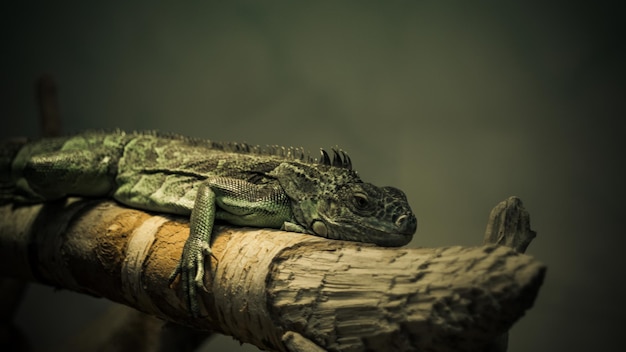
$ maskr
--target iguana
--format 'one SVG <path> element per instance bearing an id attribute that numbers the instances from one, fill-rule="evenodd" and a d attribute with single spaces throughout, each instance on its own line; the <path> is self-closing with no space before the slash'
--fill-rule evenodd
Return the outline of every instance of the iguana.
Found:
<path id="1" fill-rule="evenodd" d="M 392 187 L 379 187 L 363 182 L 352 168 L 351 158 L 344 151 L 333 149 L 333 158 L 323 149 L 319 160 L 307 156 L 301 148 L 261 147 L 240 143 L 222 143 L 152 132 L 115 132 L 87 132 L 68 137 L 48 138 L 33 141 L 13 140 L 0 144 L 0 202 L 43 202 L 68 196 L 111 197 L 120 203 L 138 209 L 190 216 L 190 234 L 177 267 L 170 277 L 170 286 L 180 273 L 188 306 L 194 316 L 199 316 L 200 310 L 196 290 L 204 287 L 203 281 L 205 256 L 211 254 L 211 234 L 215 218 L 236 225 L 276 228 L 334 239 L 373 243 L 382 246 L 401 246 L 410 242 L 418 223 L 402 191 Z"/>

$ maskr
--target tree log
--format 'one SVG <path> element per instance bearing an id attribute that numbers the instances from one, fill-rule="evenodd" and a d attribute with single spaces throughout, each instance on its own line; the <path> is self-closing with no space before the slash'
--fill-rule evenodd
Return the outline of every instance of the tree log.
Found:
<path id="1" fill-rule="evenodd" d="M 536 233 L 530 228 L 530 216 L 524 207 L 521 200 L 518 197 L 512 196 L 498 204 L 493 208 L 490 214 L 485 233 L 483 244 L 496 244 L 509 247 L 520 253 L 524 253 L 531 241 L 536 237 Z M 487 346 L 484 352 L 506 352 L 508 348 L 508 331 L 494 339 L 491 344 Z"/>
<path id="2" fill-rule="evenodd" d="M 472 351 L 480 350 L 505 331 L 531 307 L 543 279 L 545 267 L 532 258 L 501 246 L 426 248 L 383 248 L 361 243 L 328 240 L 312 236 L 267 229 L 254 229 L 217 226 L 212 246 L 215 257 L 207 259 L 205 284 L 209 291 L 200 293 L 206 315 L 195 319 L 188 313 L 180 287 L 168 288 L 168 277 L 177 263 L 189 231 L 187 220 L 179 217 L 157 215 L 122 207 L 112 201 L 71 199 L 67 201 L 28 206 L 0 206 L 0 274 L 42 282 L 59 287 L 103 297 L 131 306 L 154 316 L 200 329 L 220 332 L 268 350 L 322 350 L 341 351 L 389 350 Z"/>

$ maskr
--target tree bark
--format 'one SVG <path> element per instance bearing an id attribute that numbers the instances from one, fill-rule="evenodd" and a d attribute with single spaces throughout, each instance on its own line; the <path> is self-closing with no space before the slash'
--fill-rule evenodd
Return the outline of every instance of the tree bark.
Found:
<path id="1" fill-rule="evenodd" d="M 530 216 L 524 207 L 521 200 L 518 197 L 512 196 L 501 202 L 493 208 L 490 214 L 483 242 L 484 245 L 495 244 L 509 247 L 520 253 L 524 253 L 531 241 L 536 237 L 536 233 L 530 227 Z M 508 348 L 508 332 L 504 332 L 488 345 L 484 352 L 506 352 Z"/>
<path id="2" fill-rule="evenodd" d="M 72 290 L 109 298 L 163 319 L 202 329 L 220 332 L 268 350 L 312 350 L 353 351 L 380 350 L 476 351 L 483 348 L 505 331 L 531 307 L 543 279 L 545 267 L 532 258 L 501 246 L 426 248 L 383 248 L 361 243 L 328 240 L 312 236 L 267 229 L 254 229 L 217 226 L 212 246 L 215 257 L 207 258 L 205 281 L 208 292 L 200 292 L 206 316 L 193 319 L 184 304 L 184 298 L 178 286 L 168 287 L 168 278 L 178 261 L 188 234 L 188 220 L 177 217 L 157 215 L 122 207 L 111 201 L 73 199 L 68 201 L 29 206 L 0 206 L 0 274 L 37 281 Z"/>

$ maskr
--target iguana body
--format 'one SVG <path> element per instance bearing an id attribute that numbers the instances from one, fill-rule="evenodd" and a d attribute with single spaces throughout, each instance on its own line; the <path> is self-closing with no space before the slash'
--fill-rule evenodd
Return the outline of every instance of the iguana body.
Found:
<path id="1" fill-rule="evenodd" d="M 0 201 L 41 202 L 69 196 L 111 197 L 121 203 L 134 208 L 190 216 L 190 235 L 185 245 L 181 260 L 171 279 L 181 273 L 181 279 L 192 313 L 197 316 L 200 311 L 196 296 L 196 289 L 203 286 L 204 257 L 210 253 L 211 232 L 215 218 L 237 225 L 278 228 L 335 239 L 375 243 L 384 246 L 400 246 L 409 242 L 416 229 L 416 220 L 402 191 L 391 187 L 379 187 L 363 182 L 352 169 L 350 159 L 345 153 L 336 151 L 332 159 L 323 151 L 321 161 L 312 160 L 297 149 L 251 147 L 245 144 L 225 143 L 152 133 L 91 132 L 68 137 L 3 143 L 0 150 Z"/>

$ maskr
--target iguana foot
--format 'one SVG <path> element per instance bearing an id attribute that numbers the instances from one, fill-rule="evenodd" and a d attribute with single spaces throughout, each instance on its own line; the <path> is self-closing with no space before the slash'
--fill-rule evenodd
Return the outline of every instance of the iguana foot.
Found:
<path id="1" fill-rule="evenodd" d="M 284 231 L 287 231 L 301 233 L 306 233 L 306 229 L 303 227 L 295 223 L 291 222 L 285 221 L 281 227 L 280 229 Z"/>
<path id="2" fill-rule="evenodd" d="M 201 317 L 200 300 L 198 296 L 198 288 L 208 292 L 207 288 L 204 284 L 204 273 L 205 257 L 209 255 L 213 256 L 210 247 L 205 241 L 190 239 L 185 244 L 181 258 L 176 268 L 169 277 L 169 285 L 171 286 L 180 273 L 181 278 L 182 288 L 186 303 L 193 317 Z"/>

